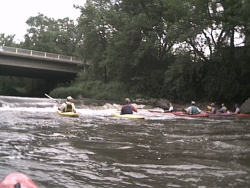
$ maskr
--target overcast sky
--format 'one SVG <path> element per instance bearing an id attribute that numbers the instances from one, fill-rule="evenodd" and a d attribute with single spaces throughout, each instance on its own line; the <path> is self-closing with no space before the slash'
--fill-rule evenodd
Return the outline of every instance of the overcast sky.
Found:
<path id="1" fill-rule="evenodd" d="M 41 1 L 37 0 L 1 0 L 0 7 L 1 7 L 0 14 L 0 33 L 5 33 L 5 35 L 16 35 L 15 40 L 23 40 L 25 35 L 28 28 L 26 22 L 30 16 L 36 16 L 40 13 L 50 18 L 58 19 L 68 17 L 74 20 L 80 16 L 80 10 L 73 7 L 74 3 L 76 5 L 84 6 L 86 0 L 45 0 Z"/>

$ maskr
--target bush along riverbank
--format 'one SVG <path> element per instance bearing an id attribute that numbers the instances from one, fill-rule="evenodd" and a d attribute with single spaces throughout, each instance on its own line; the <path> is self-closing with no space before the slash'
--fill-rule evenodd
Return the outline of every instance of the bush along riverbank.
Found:
<path id="1" fill-rule="evenodd" d="M 165 110 L 169 108 L 169 103 L 172 103 L 179 112 L 190 105 L 192 100 L 194 100 L 197 106 L 202 110 L 208 110 L 207 106 L 211 104 L 214 101 L 207 101 L 206 99 L 200 100 L 193 99 L 189 101 L 176 101 L 165 98 L 157 98 L 146 96 L 130 91 L 128 85 L 117 82 L 112 82 L 105 84 L 100 81 L 87 81 L 79 83 L 74 83 L 69 86 L 61 86 L 56 88 L 49 93 L 51 97 L 52 96 L 56 98 L 61 98 L 63 99 L 70 95 L 74 98 L 83 101 L 88 104 L 93 103 L 95 106 L 102 105 L 106 102 L 120 104 L 120 105 L 124 104 L 124 98 L 130 98 L 132 103 L 139 105 L 145 105 L 144 109 L 145 108 L 160 108 Z M 234 103 L 225 103 L 229 111 L 234 111 Z M 215 104 L 218 110 L 221 106 L 221 103 L 219 102 Z"/>

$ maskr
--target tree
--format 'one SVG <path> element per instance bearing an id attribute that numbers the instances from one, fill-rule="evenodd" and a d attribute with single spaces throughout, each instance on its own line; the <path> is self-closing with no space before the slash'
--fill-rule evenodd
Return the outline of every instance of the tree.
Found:
<path id="1" fill-rule="evenodd" d="M 78 39 L 76 31 L 76 27 L 73 20 L 69 20 L 69 18 L 60 19 L 56 20 L 47 17 L 42 14 L 38 14 L 38 16 L 30 17 L 26 22 L 29 27 L 25 36 L 25 40 L 22 47 L 34 50 L 47 52 L 59 54 L 66 55 L 74 56 L 78 43 Z"/>

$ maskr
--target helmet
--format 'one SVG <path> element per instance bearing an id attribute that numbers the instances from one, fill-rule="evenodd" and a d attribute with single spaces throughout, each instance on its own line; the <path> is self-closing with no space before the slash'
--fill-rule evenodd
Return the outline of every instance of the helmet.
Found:
<path id="1" fill-rule="evenodd" d="M 214 103 L 211 103 L 211 106 L 214 106 Z"/>
<path id="2" fill-rule="evenodd" d="M 126 98 L 125 101 L 126 103 L 130 103 L 130 99 L 128 98 Z"/>
<path id="3" fill-rule="evenodd" d="M 191 104 L 195 104 L 195 101 L 192 101 Z"/>
<path id="4" fill-rule="evenodd" d="M 73 100 L 74 99 L 70 96 L 67 97 L 68 102 L 69 100 Z"/>

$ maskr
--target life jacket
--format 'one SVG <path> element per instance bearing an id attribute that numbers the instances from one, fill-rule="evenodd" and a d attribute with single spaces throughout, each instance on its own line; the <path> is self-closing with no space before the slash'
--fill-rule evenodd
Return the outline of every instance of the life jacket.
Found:
<path id="1" fill-rule="evenodd" d="M 196 106 L 192 106 L 191 109 L 191 114 L 197 114 L 198 112 L 198 110 Z"/>
<path id="2" fill-rule="evenodd" d="M 226 113 L 227 112 L 227 108 L 225 106 L 221 108 L 220 111 L 222 113 Z"/>
<path id="3" fill-rule="evenodd" d="M 122 108 L 121 114 L 132 114 L 133 112 L 132 106 L 130 105 L 124 105 Z"/>
<path id="4" fill-rule="evenodd" d="M 64 112 L 73 112 L 74 106 L 74 104 L 70 102 L 66 102 L 66 106 L 63 111 Z"/>

